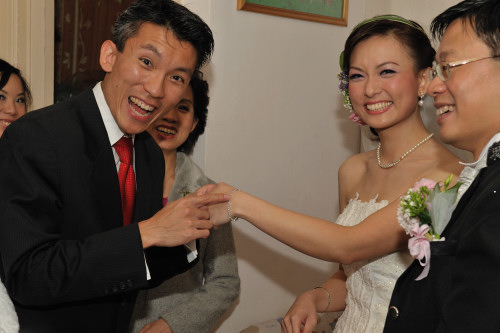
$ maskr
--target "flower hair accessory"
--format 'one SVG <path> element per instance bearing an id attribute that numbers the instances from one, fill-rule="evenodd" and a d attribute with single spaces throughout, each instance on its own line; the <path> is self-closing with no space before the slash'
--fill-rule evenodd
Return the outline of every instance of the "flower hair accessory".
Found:
<path id="1" fill-rule="evenodd" d="M 347 71 L 341 71 L 338 75 L 339 83 L 338 87 L 344 98 L 344 102 L 343 104 L 345 108 L 351 111 L 353 110 L 352 105 L 351 103 L 348 89 L 349 85 L 349 81 Z"/>
<path id="2" fill-rule="evenodd" d="M 339 83 L 338 87 L 340 91 L 344 98 L 344 100 L 343 104 L 345 108 L 349 110 L 352 114 L 348 118 L 359 125 L 366 125 L 361 119 L 359 116 L 353 109 L 349 94 L 349 80 L 348 75 L 346 70 L 342 71 L 338 74 Z M 342 62 L 343 52 L 341 55 L 341 64 Z"/>
<path id="3" fill-rule="evenodd" d="M 348 118 L 355 123 L 359 125 L 366 125 L 359 116 L 353 109 L 349 94 L 349 79 L 347 70 L 342 70 L 337 76 L 339 80 L 339 84 L 338 87 L 340 91 L 344 98 L 343 105 L 345 108 L 351 112 L 351 114 Z M 343 69 L 344 57 L 344 52 L 341 52 L 339 61 L 341 70 Z"/>
<path id="4" fill-rule="evenodd" d="M 420 265 L 424 268 L 420 275 L 416 278 L 416 282 L 427 276 L 430 268 L 430 241 L 443 241 L 445 238 L 440 236 L 449 220 L 453 211 L 453 205 L 457 197 L 458 191 L 461 183 L 457 183 L 453 187 L 449 188 L 452 178 L 451 174 L 445 181 L 442 186 L 438 183 L 424 178 L 415 184 L 400 200 L 400 206 L 397 213 L 399 223 L 411 237 L 408 242 L 408 246 L 411 256 L 419 261 Z"/>

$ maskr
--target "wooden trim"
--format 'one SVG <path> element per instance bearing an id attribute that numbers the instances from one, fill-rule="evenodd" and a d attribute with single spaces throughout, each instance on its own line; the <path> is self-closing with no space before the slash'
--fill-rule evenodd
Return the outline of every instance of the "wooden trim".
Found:
<path id="1" fill-rule="evenodd" d="M 20 69 L 28 81 L 33 95 L 33 103 L 31 110 L 53 104 L 54 46 L 54 0 L 1 0 L 0 9 L 5 15 L 0 26 L 3 32 L 0 41 L 3 45 L 0 56 L 4 59 Z"/>
<path id="2" fill-rule="evenodd" d="M 247 3 L 246 0 L 237 0 L 237 9 L 266 14 L 285 17 L 330 24 L 343 26 L 347 26 L 348 10 L 348 0 L 343 0 L 343 10 L 342 17 L 340 18 L 314 14 L 307 13 L 291 10 L 278 8 L 264 5 L 260 5 L 251 3 Z"/>

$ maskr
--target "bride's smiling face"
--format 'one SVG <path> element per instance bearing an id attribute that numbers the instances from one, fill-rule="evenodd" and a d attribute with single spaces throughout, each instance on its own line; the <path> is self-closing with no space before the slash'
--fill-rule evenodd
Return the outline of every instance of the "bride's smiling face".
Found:
<path id="1" fill-rule="evenodd" d="M 350 58 L 350 66 L 348 74 L 349 80 L 349 93 L 354 110 L 366 124 L 376 129 L 382 129 L 392 126 L 409 118 L 417 109 L 419 81 L 415 65 L 406 48 L 393 36 L 377 35 L 362 41 L 354 48 Z"/>

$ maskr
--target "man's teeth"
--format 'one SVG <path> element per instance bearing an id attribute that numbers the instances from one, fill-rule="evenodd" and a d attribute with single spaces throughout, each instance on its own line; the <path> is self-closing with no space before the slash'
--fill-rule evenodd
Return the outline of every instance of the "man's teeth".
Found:
<path id="1" fill-rule="evenodd" d="M 455 110 L 455 106 L 451 105 L 445 105 L 447 106 L 443 106 L 437 109 L 436 112 L 437 116 L 439 116 L 450 111 L 454 111 Z"/>
<path id="2" fill-rule="evenodd" d="M 10 121 L 2 120 L 0 121 L 5 127 L 10 125 L 12 123 Z"/>
<path id="3" fill-rule="evenodd" d="M 168 135 L 175 135 L 177 133 L 176 130 L 163 127 L 157 127 L 157 130 Z"/>
<path id="4" fill-rule="evenodd" d="M 152 112 L 154 109 L 154 107 L 146 104 L 138 99 L 134 97 L 130 97 L 130 101 L 142 109 L 147 112 Z"/>
<path id="5" fill-rule="evenodd" d="M 384 109 L 393 104 L 392 102 L 382 102 L 378 103 L 372 104 L 367 104 L 366 107 L 368 110 L 373 111 L 379 111 Z"/>

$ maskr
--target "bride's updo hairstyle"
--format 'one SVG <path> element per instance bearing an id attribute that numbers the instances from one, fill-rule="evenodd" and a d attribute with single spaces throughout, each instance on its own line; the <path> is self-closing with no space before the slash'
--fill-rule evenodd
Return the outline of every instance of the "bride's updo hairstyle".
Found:
<path id="1" fill-rule="evenodd" d="M 416 74 L 421 70 L 431 66 L 435 56 L 435 52 L 427 35 L 421 26 L 415 22 L 396 15 L 383 15 L 373 17 L 362 22 L 355 27 L 347 39 L 344 48 L 342 70 L 348 72 L 350 65 L 350 57 L 355 47 L 361 42 L 373 36 L 391 36 L 397 39 L 408 51 L 409 55 L 413 61 Z"/>

